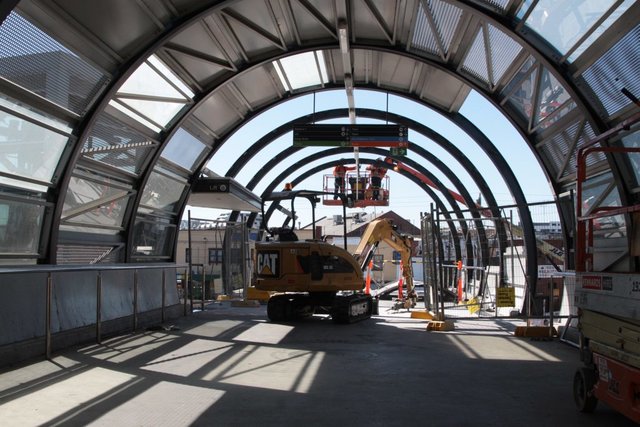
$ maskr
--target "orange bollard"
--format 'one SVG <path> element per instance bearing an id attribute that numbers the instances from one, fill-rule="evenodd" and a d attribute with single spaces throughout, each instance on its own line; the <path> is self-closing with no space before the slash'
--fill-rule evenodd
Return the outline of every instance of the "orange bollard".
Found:
<path id="1" fill-rule="evenodd" d="M 457 291 L 458 303 L 462 302 L 463 298 L 463 290 L 462 269 L 462 261 L 457 261 L 458 278 Z"/>
<path id="2" fill-rule="evenodd" d="M 371 276 L 371 272 L 373 268 L 373 260 L 371 260 L 368 267 L 365 284 L 365 294 L 369 295 L 370 294 Z"/>

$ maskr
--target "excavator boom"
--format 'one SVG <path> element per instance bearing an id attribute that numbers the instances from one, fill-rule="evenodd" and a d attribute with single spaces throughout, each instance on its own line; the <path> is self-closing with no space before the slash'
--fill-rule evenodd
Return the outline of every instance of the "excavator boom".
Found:
<path id="1" fill-rule="evenodd" d="M 413 237 L 399 233 L 391 221 L 387 219 L 379 219 L 370 222 L 363 234 L 359 244 L 354 253 L 354 256 L 364 270 L 368 264 L 376 248 L 380 242 L 384 242 L 400 253 L 402 264 L 402 272 L 405 285 L 407 289 L 408 303 L 411 307 L 415 306 L 415 295 L 411 257 L 413 249 Z"/>

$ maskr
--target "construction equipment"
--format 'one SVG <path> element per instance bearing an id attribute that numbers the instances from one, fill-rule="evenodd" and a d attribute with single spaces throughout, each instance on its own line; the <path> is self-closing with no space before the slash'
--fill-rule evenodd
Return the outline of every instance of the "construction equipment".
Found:
<path id="1" fill-rule="evenodd" d="M 372 258 L 374 253 L 380 242 L 384 242 L 400 253 L 404 285 L 407 290 L 407 296 L 399 299 L 396 303 L 396 307 L 402 307 L 407 309 L 415 307 L 417 299 L 413 279 L 412 263 L 411 259 L 413 248 L 413 237 L 399 233 L 389 219 L 378 219 L 369 223 L 354 254 L 354 256 L 362 266 L 366 266 Z"/>
<path id="2" fill-rule="evenodd" d="M 582 187 L 586 179 L 586 156 L 595 152 L 640 152 L 640 147 L 595 147 L 596 140 L 578 150 L 577 196 L 576 213 L 577 222 L 576 245 L 576 288 L 575 301 L 578 308 L 578 326 L 580 333 L 580 353 L 584 366 L 578 369 L 574 375 L 573 392 L 576 405 L 581 412 L 593 412 L 599 400 L 640 424 L 640 316 L 638 309 L 640 302 L 640 275 L 639 271 L 619 272 L 595 271 L 599 258 L 605 253 L 593 235 L 602 232 L 595 223 L 617 215 L 629 215 L 632 222 L 631 230 L 636 234 L 628 242 L 628 253 L 639 257 L 640 250 L 637 246 L 640 230 L 640 204 L 616 207 L 600 207 L 583 214 L 583 196 Z"/>
<path id="3" fill-rule="evenodd" d="M 380 241 L 385 241 L 401 252 L 405 263 L 405 280 L 410 287 L 408 294 L 415 306 L 415 294 L 411 272 L 411 258 L 412 240 L 403 237 L 395 231 L 389 221 L 384 220 L 375 221 L 369 224 L 354 257 L 346 249 L 346 224 L 344 229 L 345 239 L 343 248 L 318 240 L 316 236 L 314 213 L 313 240 L 298 241 L 293 229 L 266 229 L 271 235 L 271 239 L 256 244 L 256 260 L 255 287 L 260 290 L 277 291 L 267 302 L 267 313 L 270 321 L 287 321 L 312 315 L 318 310 L 324 310 L 329 313 L 334 321 L 340 323 L 349 323 L 369 318 L 377 308 L 377 301 L 370 295 L 363 292 L 364 284 L 363 272 L 370 260 L 374 250 Z M 284 193 L 275 193 L 263 201 L 263 211 L 265 201 L 280 201 L 290 199 L 292 204 L 291 212 L 295 212 L 293 202 L 296 197 L 308 198 L 315 210 L 315 205 L 326 192 L 298 190 Z M 347 199 L 344 194 L 338 193 L 346 209 Z"/>

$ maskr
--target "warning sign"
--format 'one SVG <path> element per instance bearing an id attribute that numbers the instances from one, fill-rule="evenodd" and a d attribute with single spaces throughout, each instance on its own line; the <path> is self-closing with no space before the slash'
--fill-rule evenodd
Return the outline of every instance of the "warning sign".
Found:
<path id="1" fill-rule="evenodd" d="M 279 251 L 261 251 L 257 253 L 257 270 L 258 276 L 279 277 Z"/>
<path id="2" fill-rule="evenodd" d="M 474 314 L 478 312 L 480 309 L 480 305 L 477 298 L 475 297 L 474 297 L 467 302 L 467 309 L 469 310 L 470 314 Z"/>
<path id="3" fill-rule="evenodd" d="M 515 307 L 515 288 L 511 287 L 504 287 L 502 288 L 497 288 L 496 293 L 496 307 Z"/>

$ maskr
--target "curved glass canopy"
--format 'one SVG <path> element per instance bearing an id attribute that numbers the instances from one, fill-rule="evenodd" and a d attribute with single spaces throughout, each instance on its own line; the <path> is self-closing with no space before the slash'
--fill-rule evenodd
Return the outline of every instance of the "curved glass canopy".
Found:
<path id="1" fill-rule="evenodd" d="M 592 1 L 442 0 L 258 2 L 239 0 L 206 3 L 194 0 L 169 0 L 151 3 L 104 1 L 94 8 L 84 8 L 80 2 L 19 1 L 14 9 L 6 12 L 0 30 L 0 226 L 3 230 L 1 262 L 53 264 L 175 261 L 175 238 L 193 181 L 226 149 L 228 141 L 250 119 L 283 102 L 293 102 L 299 95 L 341 88 L 350 119 L 357 119 L 358 97 L 358 89 L 371 89 L 413 100 L 439 113 L 485 152 L 501 151 L 464 114 L 464 101 L 478 93 L 500 110 L 517 130 L 542 169 L 556 198 L 568 197 L 576 182 L 576 151 L 601 134 L 637 116 L 640 89 L 637 77 L 640 4 L 629 0 Z M 598 155 L 588 159 L 590 209 L 633 202 L 638 191 L 637 155 Z M 631 124 L 621 138 L 603 143 L 637 146 L 637 128 Z M 574 226 L 571 214 L 562 217 L 567 237 Z M 520 183 L 504 181 L 511 193 Z M 477 181 L 470 177 L 468 188 L 477 191 Z M 303 116 L 297 113 L 281 123 Z"/>

